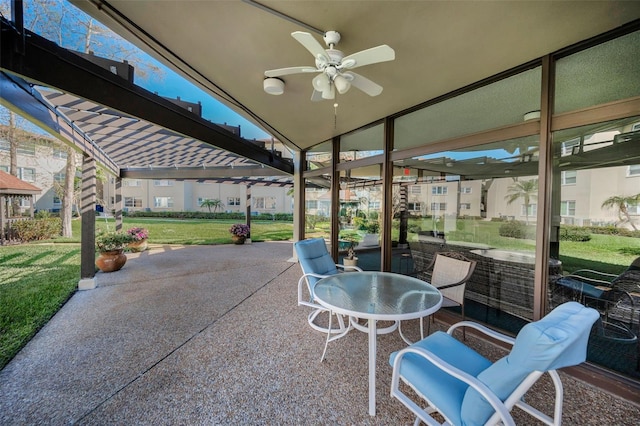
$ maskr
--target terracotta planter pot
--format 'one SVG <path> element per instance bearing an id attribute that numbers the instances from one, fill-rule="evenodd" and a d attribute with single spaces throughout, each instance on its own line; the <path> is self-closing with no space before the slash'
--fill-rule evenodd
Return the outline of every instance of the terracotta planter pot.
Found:
<path id="1" fill-rule="evenodd" d="M 246 237 L 242 236 L 240 236 L 232 235 L 232 239 L 234 244 L 240 245 L 245 243 Z"/>
<path id="2" fill-rule="evenodd" d="M 147 241 L 146 239 L 134 242 L 128 244 L 128 249 L 132 252 L 142 252 L 146 250 L 148 246 Z"/>
<path id="3" fill-rule="evenodd" d="M 105 252 L 101 252 L 95 263 L 100 270 L 104 272 L 111 272 L 116 271 L 122 268 L 126 262 L 127 258 L 122 249 L 118 250 Z"/>

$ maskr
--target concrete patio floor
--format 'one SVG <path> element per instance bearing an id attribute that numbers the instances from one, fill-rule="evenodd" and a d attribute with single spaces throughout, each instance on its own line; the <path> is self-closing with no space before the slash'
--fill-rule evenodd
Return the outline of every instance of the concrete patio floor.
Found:
<path id="1" fill-rule="evenodd" d="M 326 361 L 319 363 L 325 338 L 306 324 L 307 309 L 297 307 L 296 283 L 301 274 L 299 265 L 288 261 L 292 254 L 291 242 L 211 246 L 153 246 L 146 252 L 130 255 L 122 271 L 97 275 L 98 289 L 78 292 L 0 374 L 0 425 L 49 424 L 173 424 L 196 425 L 221 424 L 366 424 L 389 425 L 413 424 L 413 416 L 388 394 L 392 372 L 388 362 L 389 353 L 404 346 L 397 332 L 379 337 L 377 372 L 377 417 L 369 416 L 367 410 L 367 335 L 356 331 L 330 345 Z M 564 425 L 639 424 L 640 408 L 561 373 L 565 388 Z M 550 413 L 550 384 L 545 379 L 527 399 Z M 502 350 L 468 335 L 468 343 L 499 357 Z M 537 424 L 516 410 L 518 424 Z M 405 327 L 410 335 L 417 336 L 416 323 Z"/>

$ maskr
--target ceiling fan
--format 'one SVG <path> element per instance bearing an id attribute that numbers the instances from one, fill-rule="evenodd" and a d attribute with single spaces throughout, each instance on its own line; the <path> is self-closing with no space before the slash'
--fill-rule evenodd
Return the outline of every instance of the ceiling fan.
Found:
<path id="1" fill-rule="evenodd" d="M 340 50 L 334 49 L 340 40 L 340 34 L 335 31 L 327 31 L 323 37 L 328 49 L 324 49 L 320 43 L 309 33 L 297 31 L 290 34 L 315 57 L 315 67 L 309 66 L 303 66 L 284 68 L 265 71 L 264 75 L 267 79 L 280 77 L 286 75 L 305 73 L 320 73 L 312 79 L 313 88 L 312 101 L 319 101 L 325 99 L 334 99 L 336 90 L 341 94 L 346 93 L 352 85 L 370 96 L 378 96 L 384 88 L 374 82 L 349 70 L 359 67 L 376 63 L 390 61 L 395 59 L 395 51 L 387 45 L 382 45 L 368 49 L 346 56 Z M 281 82 L 281 88 L 278 94 L 282 93 L 283 85 Z M 265 91 L 267 87 L 265 82 Z"/>

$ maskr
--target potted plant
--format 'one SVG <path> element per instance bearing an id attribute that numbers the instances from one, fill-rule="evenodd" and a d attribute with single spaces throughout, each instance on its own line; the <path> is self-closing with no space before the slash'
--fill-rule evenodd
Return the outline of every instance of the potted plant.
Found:
<path id="1" fill-rule="evenodd" d="M 354 248 L 356 243 L 355 242 L 351 242 L 349 246 L 347 251 L 347 255 L 343 259 L 343 264 L 346 266 L 357 266 L 357 263 L 358 259 L 355 255 L 355 250 Z"/>
<path id="2" fill-rule="evenodd" d="M 235 244 L 244 244 L 245 240 L 249 237 L 250 233 L 250 227 L 245 224 L 234 224 L 230 227 L 229 231 L 232 235 L 232 239 Z"/>
<path id="3" fill-rule="evenodd" d="M 343 264 L 346 266 L 357 266 L 357 262 L 358 258 L 355 255 L 355 247 L 360 240 L 360 236 L 355 232 L 350 233 L 346 233 L 342 235 L 341 239 L 350 243 L 347 250 L 347 255 L 343 259 Z"/>
<path id="4" fill-rule="evenodd" d="M 149 234 L 148 230 L 144 228 L 138 227 L 133 227 L 127 230 L 127 232 L 132 238 L 132 240 L 127 247 L 129 251 L 134 252 L 141 252 L 147 250 L 147 241 Z"/>
<path id="5" fill-rule="evenodd" d="M 101 231 L 96 237 L 95 241 L 96 245 L 96 250 L 100 253 L 96 261 L 96 265 L 102 272 L 112 272 L 121 269 L 125 264 L 127 259 L 123 252 L 126 246 L 133 241 L 133 237 L 129 233 L 118 231 Z"/>

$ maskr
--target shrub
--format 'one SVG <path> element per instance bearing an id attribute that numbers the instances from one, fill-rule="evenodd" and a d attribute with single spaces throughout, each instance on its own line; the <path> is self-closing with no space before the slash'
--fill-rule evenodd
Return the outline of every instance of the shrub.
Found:
<path id="1" fill-rule="evenodd" d="M 584 227 L 584 229 L 588 229 L 590 233 L 594 234 L 611 235 L 615 235 L 636 238 L 640 238 L 640 230 L 630 230 L 626 228 L 611 226 L 591 226 L 587 227 Z"/>
<path id="2" fill-rule="evenodd" d="M 374 222 L 370 222 L 367 224 L 365 229 L 368 233 L 375 234 L 379 233 L 380 228 L 380 224 L 376 221 L 372 221 Z"/>
<path id="3" fill-rule="evenodd" d="M 535 238 L 535 228 L 531 226 L 528 226 L 524 223 L 520 221 L 508 221 L 501 224 L 499 228 L 499 235 L 504 237 L 508 237 L 520 239 L 531 239 Z"/>
<path id="4" fill-rule="evenodd" d="M 19 239 L 25 242 L 39 240 L 50 239 L 59 235 L 60 235 L 61 225 L 61 219 L 57 218 L 50 218 L 46 219 L 22 220 L 14 223 L 12 226 L 17 233 Z"/>
<path id="5" fill-rule="evenodd" d="M 35 219 L 47 219 L 51 217 L 51 215 L 49 211 L 45 210 L 38 210 L 34 215 Z"/>
<path id="6" fill-rule="evenodd" d="M 559 235 L 560 241 L 586 242 L 591 240 L 591 234 L 588 228 L 584 228 L 576 226 L 561 226 Z"/>
<path id="7" fill-rule="evenodd" d="M 352 222 L 356 229 L 361 230 L 365 230 L 367 225 L 367 219 L 359 216 L 357 216 L 352 219 Z"/>

